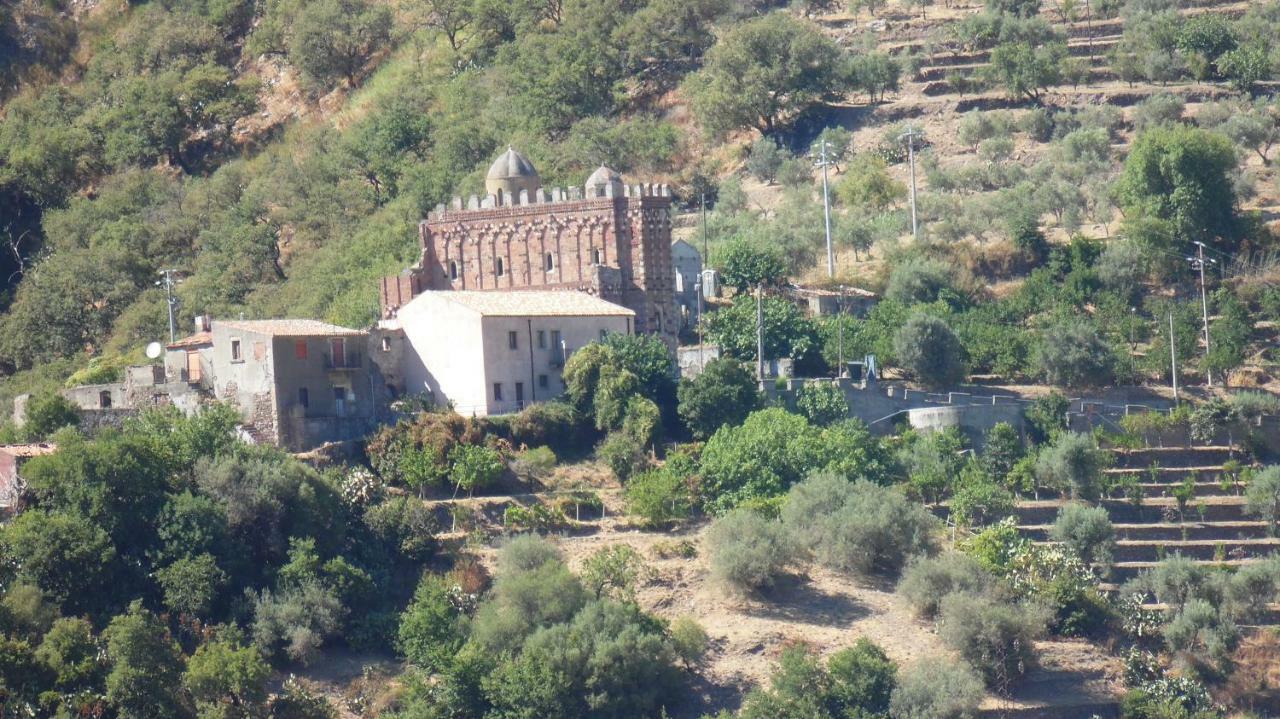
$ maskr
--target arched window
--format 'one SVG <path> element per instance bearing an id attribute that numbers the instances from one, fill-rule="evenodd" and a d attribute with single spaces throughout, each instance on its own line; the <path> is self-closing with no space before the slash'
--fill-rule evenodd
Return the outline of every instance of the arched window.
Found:
<path id="1" fill-rule="evenodd" d="M 503 258 L 500 257 L 496 259 L 496 263 L 495 267 L 496 271 L 496 275 L 499 277 L 504 276 L 505 272 L 504 262 Z"/>
<path id="2" fill-rule="evenodd" d="M 549 272 L 555 270 L 555 259 L 553 254 L 549 252 L 545 254 L 544 264 L 545 266 L 545 270 Z"/>
<path id="3" fill-rule="evenodd" d="M 591 258 L 592 256 L 592 264 L 602 264 L 602 257 L 601 252 L 599 248 L 593 248 Z"/>
<path id="4" fill-rule="evenodd" d="M 458 280 L 458 266 L 456 261 L 449 261 L 449 278 L 452 280 Z"/>
<path id="5" fill-rule="evenodd" d="M 112 399 L 110 391 L 100 391 L 99 396 L 99 404 L 101 408 L 112 408 Z"/>

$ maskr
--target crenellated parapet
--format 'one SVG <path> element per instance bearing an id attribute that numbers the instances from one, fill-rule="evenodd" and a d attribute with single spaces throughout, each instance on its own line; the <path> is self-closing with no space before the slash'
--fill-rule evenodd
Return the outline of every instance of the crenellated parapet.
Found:
<path id="1" fill-rule="evenodd" d="M 487 210 L 512 210 L 534 206 L 554 212 L 558 209 L 550 206 L 595 201 L 611 201 L 618 198 L 635 199 L 652 198 L 665 200 L 668 205 L 673 195 L 670 186 L 664 183 L 645 183 L 625 185 L 604 185 L 596 187 L 538 188 L 531 192 L 527 189 L 508 195 L 501 194 L 473 195 L 466 197 L 454 196 L 450 202 L 438 204 L 433 211 L 428 213 L 425 222 L 432 223 L 449 218 L 458 213 L 468 213 Z M 526 209 L 515 214 L 527 214 Z M 617 191 L 616 187 L 621 187 L 621 193 Z"/>

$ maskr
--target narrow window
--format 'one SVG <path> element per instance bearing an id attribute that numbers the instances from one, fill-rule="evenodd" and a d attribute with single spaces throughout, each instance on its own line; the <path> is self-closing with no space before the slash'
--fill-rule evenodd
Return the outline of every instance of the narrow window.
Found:
<path id="1" fill-rule="evenodd" d="M 504 276 L 505 272 L 504 262 L 503 258 L 500 257 L 496 259 L 496 275 L 499 277 Z"/>
<path id="2" fill-rule="evenodd" d="M 332 367 L 347 367 L 345 348 L 345 341 L 340 338 L 334 338 L 330 340 L 331 346 L 331 351 Z"/>
<path id="3" fill-rule="evenodd" d="M 548 375 L 544 374 L 540 374 L 538 377 L 538 384 L 539 388 L 545 389 L 549 387 L 549 380 Z"/>
<path id="4" fill-rule="evenodd" d="M 593 248 L 592 251 L 592 264 L 602 264 L 602 259 L 601 252 L 599 248 Z"/>
<path id="5" fill-rule="evenodd" d="M 502 390 L 502 383 L 493 383 L 493 393 L 495 401 L 503 401 Z"/>
<path id="6" fill-rule="evenodd" d="M 295 340 L 295 358 L 298 360 L 306 360 L 308 357 L 308 345 L 306 340 Z"/>
<path id="7" fill-rule="evenodd" d="M 242 361 L 241 341 L 238 339 L 231 339 L 231 357 L 232 361 Z"/>
<path id="8" fill-rule="evenodd" d="M 340 401 L 338 402 L 344 401 L 347 397 L 347 392 L 346 388 L 342 387 L 333 387 L 333 392 L 335 400 Z"/>
<path id="9" fill-rule="evenodd" d="M 390 337 L 385 336 L 381 338 L 381 347 L 383 352 L 387 352 L 391 351 L 391 341 Z"/>
<path id="10" fill-rule="evenodd" d="M 556 351 L 561 350 L 561 332 L 558 330 L 551 330 L 551 348 Z"/>
<path id="11" fill-rule="evenodd" d="M 103 390 L 99 394 L 99 402 L 100 408 L 106 409 L 112 406 L 111 392 Z"/>
<path id="12" fill-rule="evenodd" d="M 599 333 L 600 339 L 603 342 L 606 338 L 607 334 L 607 330 L 602 328 Z"/>
<path id="13" fill-rule="evenodd" d="M 553 253 L 546 253 L 544 261 L 545 266 L 545 270 L 549 272 L 555 270 L 555 261 Z"/>
<path id="14" fill-rule="evenodd" d="M 458 280 L 458 266 L 456 261 L 449 261 L 449 278 L 452 280 Z"/>
<path id="15" fill-rule="evenodd" d="M 398 398 L 399 392 L 395 385 L 387 384 L 386 389 L 388 396 L 392 399 Z"/>
<path id="16" fill-rule="evenodd" d="M 515 331 L 508 331 L 508 341 L 509 349 L 514 350 L 518 350 L 518 333 Z"/>
<path id="17" fill-rule="evenodd" d="M 298 388 L 298 404 L 304 408 L 309 407 L 309 392 L 306 387 Z"/>
<path id="18" fill-rule="evenodd" d="M 539 349 L 544 349 L 547 347 L 546 342 L 546 334 L 544 330 L 537 330 L 537 345 Z"/>
<path id="19" fill-rule="evenodd" d="M 515 382 L 516 403 L 522 403 L 524 400 L 524 386 L 523 382 Z"/>

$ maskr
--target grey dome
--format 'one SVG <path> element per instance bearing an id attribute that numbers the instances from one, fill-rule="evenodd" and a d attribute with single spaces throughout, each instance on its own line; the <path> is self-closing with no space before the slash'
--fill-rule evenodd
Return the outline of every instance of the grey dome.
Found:
<path id="1" fill-rule="evenodd" d="M 623 195 L 623 181 L 621 176 L 613 170 L 602 164 L 599 168 L 592 173 L 585 183 L 585 187 L 587 196 L 605 196 L 607 187 L 612 187 L 614 196 Z"/>
<path id="2" fill-rule="evenodd" d="M 540 177 L 530 161 L 512 148 L 508 149 L 494 161 L 487 172 L 485 184 L 487 193 L 503 198 L 517 195 L 522 190 L 526 190 L 531 194 L 540 187 Z"/>

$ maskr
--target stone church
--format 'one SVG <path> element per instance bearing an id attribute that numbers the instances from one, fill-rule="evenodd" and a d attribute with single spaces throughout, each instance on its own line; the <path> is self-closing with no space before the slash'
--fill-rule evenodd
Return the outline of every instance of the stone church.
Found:
<path id="1" fill-rule="evenodd" d="M 619 174 L 602 165 L 579 187 L 544 189 L 534 165 L 510 147 L 487 170 L 485 197 L 454 198 L 450 206 L 440 205 L 419 224 L 420 258 L 416 264 L 397 275 L 381 280 L 382 317 L 391 318 L 416 295 L 431 290 L 467 290 L 490 291 L 557 290 L 586 292 L 635 311 L 635 331 L 656 334 L 674 349 L 680 320 L 674 304 L 674 275 L 671 252 L 670 188 L 665 185 L 627 185 Z"/>

